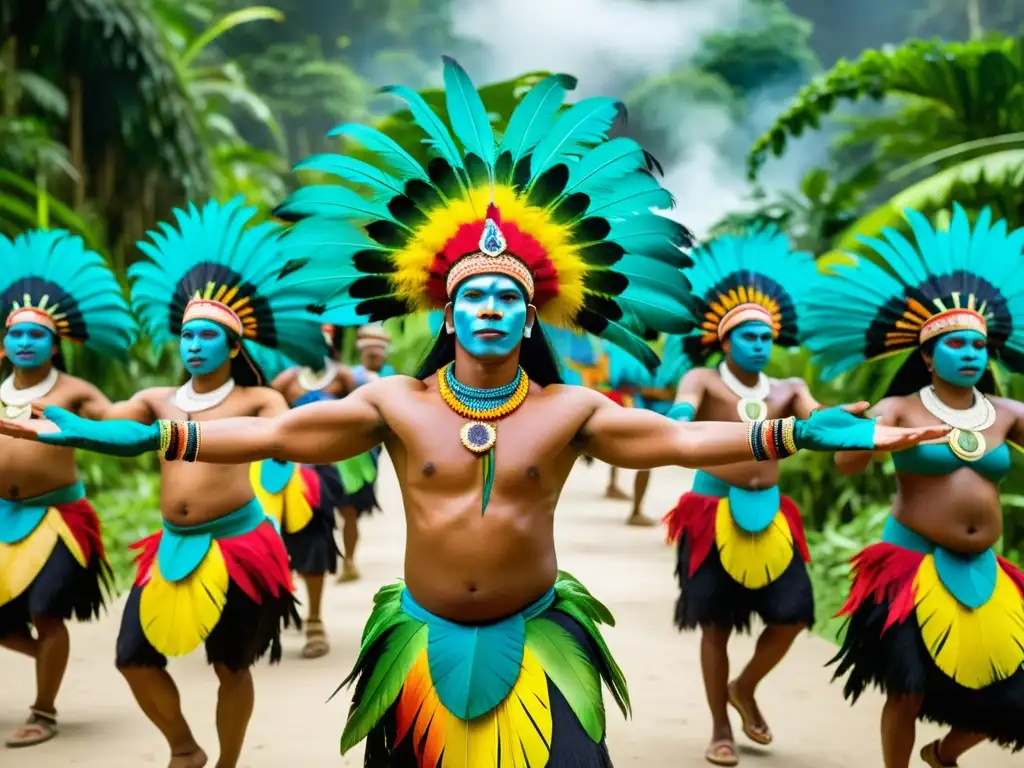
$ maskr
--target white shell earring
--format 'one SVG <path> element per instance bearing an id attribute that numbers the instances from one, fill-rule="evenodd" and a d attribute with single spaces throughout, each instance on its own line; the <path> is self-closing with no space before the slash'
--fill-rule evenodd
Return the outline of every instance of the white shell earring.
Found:
<path id="1" fill-rule="evenodd" d="M 455 329 L 453 324 L 446 323 L 445 326 L 446 333 L 450 335 L 454 333 Z"/>
<path id="2" fill-rule="evenodd" d="M 532 326 L 528 325 L 524 327 L 524 329 L 523 334 L 524 338 L 530 338 L 532 334 Z"/>

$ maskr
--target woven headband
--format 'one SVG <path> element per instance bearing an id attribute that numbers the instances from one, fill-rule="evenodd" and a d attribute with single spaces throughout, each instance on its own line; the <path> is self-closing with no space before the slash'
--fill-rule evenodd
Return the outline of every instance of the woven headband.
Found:
<path id="1" fill-rule="evenodd" d="M 922 324 L 919 334 L 919 342 L 923 344 L 931 339 L 947 333 L 959 331 L 976 331 L 987 337 L 987 323 L 983 315 L 973 310 L 960 308 L 956 308 L 941 312 L 931 317 Z"/>
<path id="2" fill-rule="evenodd" d="M 192 299 L 185 308 L 182 320 L 182 325 L 194 320 L 201 319 L 215 322 L 231 330 L 240 337 L 243 335 L 243 324 L 238 314 L 226 305 L 220 302 L 208 299 Z"/>
<path id="3" fill-rule="evenodd" d="M 23 307 L 14 310 L 9 315 L 6 322 L 6 327 L 9 328 L 20 323 L 31 323 L 42 326 L 46 328 L 55 334 L 58 333 L 56 324 L 51 316 L 43 310 L 33 307 Z"/>
<path id="4" fill-rule="evenodd" d="M 727 312 L 719 322 L 717 332 L 719 340 L 723 342 L 731 330 L 743 323 L 751 321 L 762 322 L 773 328 L 773 335 L 778 335 L 774 328 L 772 314 L 767 308 L 755 303 L 744 303 L 737 306 Z"/>

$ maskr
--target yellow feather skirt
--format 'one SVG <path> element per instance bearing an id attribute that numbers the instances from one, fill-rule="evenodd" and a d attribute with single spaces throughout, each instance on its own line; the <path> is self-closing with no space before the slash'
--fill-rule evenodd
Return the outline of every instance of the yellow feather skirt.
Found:
<path id="1" fill-rule="evenodd" d="M 219 621 L 225 607 L 230 580 L 227 566 L 218 542 L 214 540 L 201 563 L 186 577 L 176 582 L 170 582 L 161 575 L 158 560 L 154 561 L 140 595 L 140 620 L 145 637 L 155 649 L 166 656 L 184 656 L 197 649 L 207 638 Z"/>
<path id="2" fill-rule="evenodd" d="M 1024 573 L 1007 561 L 998 557 L 993 591 L 987 601 L 972 609 L 959 601 L 941 578 L 936 556 L 887 541 L 869 546 L 853 558 L 850 598 L 838 614 L 847 618 L 842 644 L 834 661 L 837 665 L 836 678 L 845 677 L 844 694 L 851 702 L 873 686 L 889 696 L 920 696 L 919 719 L 978 734 L 1014 750 L 1024 748 Z"/>
<path id="3" fill-rule="evenodd" d="M 20 596 L 33 582 L 51 556 L 58 541 L 63 542 L 78 564 L 84 568 L 88 568 L 88 563 L 80 545 L 57 508 L 50 507 L 35 530 L 19 542 L 12 544 L 0 543 L 0 605 L 7 604 Z"/>
<path id="4" fill-rule="evenodd" d="M 715 521 L 715 541 L 723 568 L 735 581 L 750 589 L 760 589 L 777 580 L 785 571 L 794 557 L 794 541 L 789 522 L 780 510 L 764 530 L 757 533 L 745 532 L 735 521 L 729 507 L 729 498 L 722 497 L 717 507 Z"/>
<path id="5" fill-rule="evenodd" d="M 284 532 L 292 534 L 305 529 L 313 518 L 313 509 L 308 499 L 309 490 L 298 463 L 293 466 L 293 474 L 282 491 L 275 493 L 268 492 L 261 483 L 261 462 L 250 463 L 250 481 L 257 499 L 267 515 L 277 521 L 279 528 Z"/>

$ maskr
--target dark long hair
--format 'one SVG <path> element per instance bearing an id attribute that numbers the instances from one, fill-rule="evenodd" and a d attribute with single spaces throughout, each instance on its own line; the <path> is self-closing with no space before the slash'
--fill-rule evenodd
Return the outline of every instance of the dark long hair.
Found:
<path id="1" fill-rule="evenodd" d="M 920 348 L 911 352 L 892 379 L 885 393 L 884 397 L 899 397 L 908 396 L 916 393 L 931 382 L 932 376 L 924 359 L 924 355 L 932 356 L 938 338 L 933 338 L 924 343 Z M 976 387 L 982 393 L 988 395 L 998 395 L 998 389 L 993 372 L 987 367 Z"/>
<path id="2" fill-rule="evenodd" d="M 553 351 L 539 322 L 535 322 L 531 336 L 522 340 L 519 353 L 519 363 L 528 377 L 541 386 L 563 383 L 559 367 Z M 443 324 L 432 345 L 421 362 L 416 378 L 423 380 L 434 374 L 444 366 L 455 360 L 456 339 L 454 334 L 448 334 Z"/>

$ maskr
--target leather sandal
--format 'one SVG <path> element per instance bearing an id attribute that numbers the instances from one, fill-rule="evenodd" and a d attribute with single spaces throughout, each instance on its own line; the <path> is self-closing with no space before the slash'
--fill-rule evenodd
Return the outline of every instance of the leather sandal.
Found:
<path id="1" fill-rule="evenodd" d="M 46 712 L 33 707 L 30 711 L 30 716 L 14 735 L 5 742 L 5 746 L 9 748 L 23 748 L 38 745 L 53 739 L 58 733 L 57 712 Z"/>

